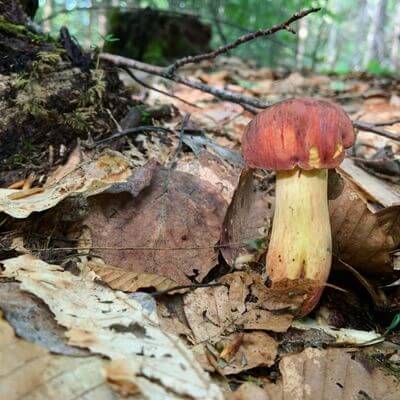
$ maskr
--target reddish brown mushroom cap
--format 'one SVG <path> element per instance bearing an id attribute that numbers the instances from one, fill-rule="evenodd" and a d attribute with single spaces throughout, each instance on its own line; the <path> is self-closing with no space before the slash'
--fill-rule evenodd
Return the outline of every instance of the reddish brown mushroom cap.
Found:
<path id="1" fill-rule="evenodd" d="M 246 163 L 253 168 L 261 168 L 275 170 L 290 170 L 297 166 L 304 170 L 334 168 L 340 164 L 344 157 L 344 150 L 353 144 L 355 137 L 351 120 L 342 108 L 337 105 L 327 101 L 303 98 L 287 100 L 276 104 L 261 112 L 251 121 L 247 127 L 242 140 L 242 150 Z"/>

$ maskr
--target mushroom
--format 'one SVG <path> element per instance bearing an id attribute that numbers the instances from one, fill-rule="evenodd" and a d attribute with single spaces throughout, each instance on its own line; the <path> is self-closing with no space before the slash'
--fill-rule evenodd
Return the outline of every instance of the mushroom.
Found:
<path id="1" fill-rule="evenodd" d="M 300 317 L 308 314 L 317 304 L 329 275 L 332 255 L 332 244 L 327 195 L 327 185 L 328 169 L 337 167 L 343 160 L 346 148 L 351 147 L 355 139 L 352 122 L 342 108 L 328 101 L 301 98 L 287 100 L 276 104 L 258 114 L 248 125 L 242 140 L 242 152 L 247 165 L 252 168 L 262 168 L 276 171 L 276 195 L 273 225 L 266 261 L 267 275 L 272 288 L 287 290 L 296 285 L 309 284 L 312 289 L 305 294 L 302 304 L 296 312 Z"/>

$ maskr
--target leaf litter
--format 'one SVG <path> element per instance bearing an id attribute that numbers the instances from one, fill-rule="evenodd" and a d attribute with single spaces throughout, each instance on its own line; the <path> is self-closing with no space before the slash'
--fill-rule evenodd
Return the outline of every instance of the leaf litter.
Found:
<path id="1" fill-rule="evenodd" d="M 370 366 L 359 359 L 363 353 L 358 349 L 314 349 L 309 347 L 338 345 L 355 346 L 383 337 L 387 318 L 400 310 L 398 296 L 394 291 L 376 291 L 391 307 L 389 311 L 370 307 L 376 321 L 376 330 L 369 332 L 328 325 L 319 320 L 293 321 L 288 301 L 275 302 L 283 295 L 269 291 L 261 274 L 273 209 L 273 175 L 243 175 L 238 184 L 242 166 L 239 149 L 242 131 L 252 116 L 240 106 L 216 101 L 208 94 L 177 85 L 170 90 L 201 107 L 195 108 L 153 92 L 148 101 L 155 105 L 176 103 L 177 111 L 169 122 L 160 121 L 171 133 L 164 136 L 156 132 L 120 139 L 126 145 L 122 153 L 110 152 L 97 156 L 75 150 L 67 166 L 48 178 L 44 187 L 25 189 L 0 189 L 0 210 L 13 218 L 33 219 L 59 204 L 68 207 L 65 199 L 77 196 L 88 198 L 88 214 L 74 228 L 87 227 L 91 235 L 83 235 L 73 256 L 82 270 L 74 275 L 64 269 L 68 264 L 53 266 L 27 255 L 4 261 L 3 279 L 19 281 L 21 289 L 41 299 L 53 314 L 39 309 L 38 314 L 48 319 L 53 316 L 61 329 L 39 322 L 40 329 L 51 336 L 39 338 L 27 330 L 24 338 L 35 343 L 28 346 L 43 346 L 38 354 L 63 364 L 68 358 L 50 354 L 45 348 L 63 353 L 71 349 L 87 349 L 112 361 L 93 356 L 87 358 L 91 379 L 81 368 L 77 371 L 93 390 L 104 390 L 103 397 L 112 399 L 124 395 L 142 395 L 146 398 L 221 398 L 222 392 L 202 369 L 226 376 L 232 390 L 244 379 L 258 383 L 245 383 L 233 394 L 235 399 L 266 399 L 347 398 L 358 396 L 395 400 L 398 383 L 391 363 L 391 374 L 381 373 L 382 364 Z M 338 171 L 340 177 L 331 187 L 330 207 L 335 254 L 366 276 L 373 288 L 396 281 L 395 256 L 400 244 L 398 230 L 398 186 L 388 172 L 396 168 L 396 158 L 375 162 L 380 149 L 387 146 L 393 154 L 398 154 L 399 144 L 364 131 L 360 128 L 354 151 Z M 399 106 L 373 79 L 330 77 L 297 73 L 287 74 L 266 68 L 254 69 L 236 58 L 216 60 L 213 69 L 199 67 L 190 72 L 206 82 L 274 102 L 293 95 L 322 96 L 340 102 L 352 116 L 366 122 L 389 122 L 400 115 Z M 194 285 L 185 293 L 157 298 L 158 318 L 152 305 L 146 307 L 141 294 L 128 295 L 119 291 L 163 291 L 177 284 Z M 12 308 L 4 302 L 0 304 L 7 319 L 18 332 L 27 328 L 21 321 L 24 309 L 16 300 Z M 183 148 L 170 165 L 180 139 L 177 131 L 183 112 L 190 112 L 193 131 L 183 133 Z M 54 367 L 41 367 L 36 371 L 48 371 L 26 382 L 39 380 L 44 394 L 51 384 L 41 382 L 51 376 Z M 70 370 L 78 368 L 80 357 L 68 359 Z M 29 238 L 23 237 L 24 252 L 36 253 L 29 246 Z M 62 391 L 79 383 L 67 379 L 67 385 L 58 384 Z M 198 288 L 197 283 L 216 283 L 222 286 Z M 332 279 L 344 272 L 334 269 Z M 387 127 L 395 134 L 399 125 Z M 363 300 L 358 288 L 350 288 Z M 384 355 L 384 365 L 392 355 Z M 305 288 L 292 288 L 295 294 Z"/>

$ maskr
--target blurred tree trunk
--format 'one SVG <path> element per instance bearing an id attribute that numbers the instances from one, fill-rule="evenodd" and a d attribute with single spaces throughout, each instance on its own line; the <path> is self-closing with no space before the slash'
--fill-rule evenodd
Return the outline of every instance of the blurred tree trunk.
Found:
<path id="1" fill-rule="evenodd" d="M 356 70 L 360 70 L 362 66 L 363 58 L 366 48 L 361 45 L 366 43 L 365 39 L 368 35 L 369 18 L 368 9 L 368 0 L 358 0 L 356 9 L 357 13 L 355 28 L 356 28 L 355 36 L 356 50 L 353 59 L 352 67 Z"/>
<path id="2" fill-rule="evenodd" d="M 398 3 L 395 10 L 394 17 L 394 24 L 391 48 L 391 52 L 390 57 L 391 67 L 395 70 L 397 70 L 400 66 L 400 51 L 399 53 L 400 45 L 400 3 Z"/>
<path id="3" fill-rule="evenodd" d="M 44 7 L 44 9 L 43 18 L 45 19 L 51 15 L 54 11 L 53 4 L 53 0 L 46 0 Z M 43 28 L 45 32 L 50 32 L 51 30 L 51 26 L 52 20 L 48 19 L 49 20 L 45 20 L 43 24 Z"/>
<path id="4" fill-rule="evenodd" d="M 388 0 L 379 0 L 377 4 L 372 27 L 373 30 L 367 54 L 367 65 L 371 60 L 376 60 L 380 62 L 384 62 L 385 48 L 385 36 L 384 34 L 387 15 L 386 14 L 386 9 L 388 4 Z"/>

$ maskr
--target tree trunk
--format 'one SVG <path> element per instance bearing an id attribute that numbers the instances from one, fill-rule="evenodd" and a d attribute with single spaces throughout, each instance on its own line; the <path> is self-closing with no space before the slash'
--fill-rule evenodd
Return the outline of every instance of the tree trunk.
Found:
<path id="1" fill-rule="evenodd" d="M 385 27 L 387 15 L 386 16 L 386 11 L 388 0 L 379 0 L 377 4 L 374 18 L 372 27 L 373 27 L 371 38 L 367 54 L 367 64 L 371 61 L 376 60 L 380 62 L 384 62 L 385 50 Z"/>
<path id="2" fill-rule="evenodd" d="M 391 49 L 390 60 L 392 69 L 397 72 L 397 71 L 400 66 L 400 51 L 399 53 L 400 47 L 400 2 L 396 7 L 394 15 L 394 24 L 392 40 Z"/>
<path id="3" fill-rule="evenodd" d="M 358 0 L 357 7 L 356 6 L 357 14 L 356 21 L 355 28 L 356 26 L 355 37 L 355 42 L 357 45 L 356 47 L 357 49 L 354 55 L 352 66 L 355 70 L 361 70 L 363 61 L 363 56 L 366 50 L 365 43 L 365 39 L 368 35 L 368 26 L 370 26 L 370 17 L 368 13 L 368 0 Z"/>

